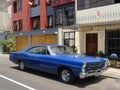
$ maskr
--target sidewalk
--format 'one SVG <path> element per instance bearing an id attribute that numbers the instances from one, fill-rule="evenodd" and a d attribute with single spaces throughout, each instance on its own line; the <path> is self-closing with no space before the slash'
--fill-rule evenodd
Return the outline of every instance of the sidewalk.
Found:
<path id="1" fill-rule="evenodd" d="M 100 75 L 109 77 L 113 78 L 120 79 L 120 68 L 111 68 L 111 67 L 107 70 L 105 71 Z"/>
<path id="2" fill-rule="evenodd" d="M 1 54 L 0 52 L 0 58 L 1 56 L 4 57 L 9 57 L 9 54 Z"/>

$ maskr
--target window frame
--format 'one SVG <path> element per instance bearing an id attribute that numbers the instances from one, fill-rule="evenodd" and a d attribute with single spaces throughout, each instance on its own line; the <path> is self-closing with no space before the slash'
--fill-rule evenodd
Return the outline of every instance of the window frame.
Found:
<path id="1" fill-rule="evenodd" d="M 64 36 L 63 41 L 64 41 L 64 45 L 71 46 L 69 47 L 75 46 L 75 32 L 64 32 Z M 71 36 L 71 34 L 74 34 L 74 36 Z M 68 37 L 66 37 L 67 35 L 65 34 L 68 34 Z M 66 44 L 66 42 L 67 42 L 67 43 Z"/>
<path id="2" fill-rule="evenodd" d="M 13 12 L 16 13 L 18 12 L 17 5 L 17 1 L 14 1 L 13 4 Z"/>
<path id="3" fill-rule="evenodd" d="M 24 30 L 23 29 L 23 22 L 21 18 L 20 20 L 14 21 L 13 22 L 13 31 L 15 32 Z"/>
<path id="4" fill-rule="evenodd" d="M 43 46 L 35 46 L 37 47 L 33 47 L 27 50 L 26 52 L 31 54 L 35 54 L 46 55 L 50 55 L 50 52 L 47 47 Z M 35 53 L 30 51 L 35 49 L 38 48 L 39 49 L 40 48 L 44 48 L 43 51 L 45 48 L 45 54 L 38 52 L 40 53 L 36 52 Z M 41 51 L 42 51 L 42 50 L 41 49 Z"/>
<path id="5" fill-rule="evenodd" d="M 48 17 L 47 15 L 48 20 L 47 24 L 48 22 L 47 27 L 49 28 L 53 28 L 53 15 L 49 15 Z M 50 21 L 50 16 L 51 18 L 52 21 Z M 51 26 L 50 24 L 51 22 Z"/>
<path id="6" fill-rule="evenodd" d="M 21 11 L 22 9 L 22 0 L 18 0 L 18 11 Z"/>
<path id="7" fill-rule="evenodd" d="M 40 17 L 39 16 L 37 17 L 32 18 L 33 28 L 33 30 L 37 30 L 40 29 Z M 38 24 L 37 25 L 37 23 L 38 23 Z"/>
<path id="8" fill-rule="evenodd" d="M 116 29 L 114 30 L 106 30 L 105 35 L 105 53 L 109 56 L 111 55 L 109 54 L 116 53 L 119 57 L 120 55 L 120 29 Z"/>

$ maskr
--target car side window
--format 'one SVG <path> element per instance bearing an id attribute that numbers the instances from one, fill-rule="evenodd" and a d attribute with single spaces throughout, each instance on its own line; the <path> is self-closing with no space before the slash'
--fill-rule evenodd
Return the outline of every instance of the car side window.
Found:
<path id="1" fill-rule="evenodd" d="M 28 53 L 37 54 L 49 55 L 50 54 L 47 48 L 45 47 L 41 47 L 43 46 L 39 47 L 35 47 L 27 51 Z"/>

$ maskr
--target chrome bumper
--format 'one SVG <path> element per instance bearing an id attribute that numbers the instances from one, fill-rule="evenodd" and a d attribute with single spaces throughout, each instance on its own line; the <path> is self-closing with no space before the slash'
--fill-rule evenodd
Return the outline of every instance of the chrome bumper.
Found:
<path id="1" fill-rule="evenodd" d="M 102 68 L 104 69 L 92 70 L 88 72 L 81 72 L 79 77 L 82 79 L 87 78 L 85 77 L 95 76 L 99 76 L 102 72 L 106 70 L 108 68 Z"/>

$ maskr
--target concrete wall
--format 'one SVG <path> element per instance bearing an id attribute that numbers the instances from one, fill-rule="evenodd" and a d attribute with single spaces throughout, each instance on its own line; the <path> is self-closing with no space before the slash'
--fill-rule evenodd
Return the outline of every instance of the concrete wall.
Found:
<path id="1" fill-rule="evenodd" d="M 3 31 L 8 31 L 9 30 L 10 32 L 11 28 L 11 2 L 10 4 L 11 0 L 1 0 L 0 3 L 0 33 L 5 32 Z"/>
<path id="2" fill-rule="evenodd" d="M 80 37 L 80 42 L 79 40 L 80 44 L 80 54 L 82 55 L 86 53 L 86 34 L 91 33 L 97 33 L 98 35 L 98 51 L 103 51 L 105 54 L 105 30 L 93 31 L 95 30 L 91 31 L 83 31 L 79 33 Z"/>
<path id="3" fill-rule="evenodd" d="M 104 6 L 93 8 L 83 10 L 77 11 L 76 12 L 76 23 L 79 24 L 95 23 L 104 22 L 110 22 L 120 20 L 120 10 L 119 12 L 120 7 L 120 3 L 119 3 L 117 4 L 116 4 Z"/>

